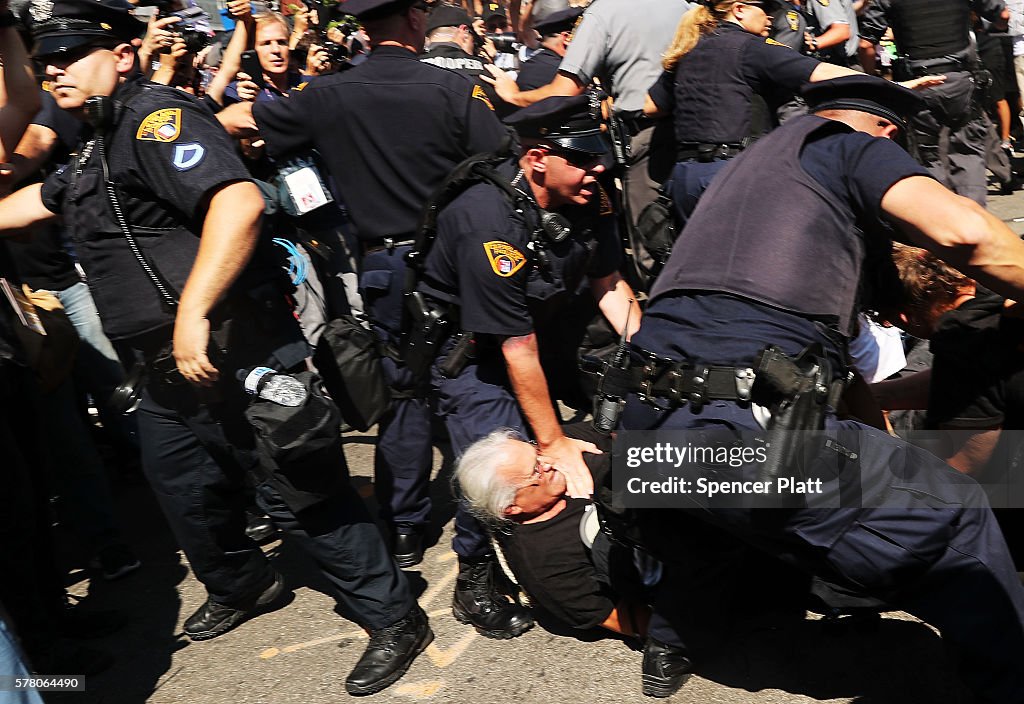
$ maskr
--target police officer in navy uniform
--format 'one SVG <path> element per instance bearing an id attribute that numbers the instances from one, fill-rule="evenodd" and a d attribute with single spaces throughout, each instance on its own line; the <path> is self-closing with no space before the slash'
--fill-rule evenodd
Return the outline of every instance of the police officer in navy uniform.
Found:
<path id="1" fill-rule="evenodd" d="M 970 11 L 1004 28 L 1010 16 L 1001 0 L 875 0 L 866 11 L 863 24 L 866 37 L 877 43 L 888 26 L 892 29 L 901 57 L 894 66 L 894 77 L 897 81 L 928 74 L 945 74 L 946 82 L 923 91 L 925 106 L 911 121 L 918 158 L 942 184 L 984 206 L 987 193 L 985 154 L 988 133 L 992 126 L 982 107 L 974 72 L 981 68 L 970 34 Z"/>
<path id="2" fill-rule="evenodd" d="M 432 9 L 427 21 L 426 35 L 428 43 L 426 51 L 420 57 L 421 61 L 462 74 L 479 86 L 486 94 L 500 117 L 512 112 L 513 108 L 499 99 L 491 85 L 478 80 L 479 76 L 485 73 L 484 62 L 479 56 L 472 53 L 475 47 L 473 21 L 462 8 L 444 4 L 439 4 Z"/>
<path id="3" fill-rule="evenodd" d="M 573 30 L 585 8 L 568 8 L 552 13 L 533 25 L 540 37 L 540 49 L 521 65 L 516 82 L 520 90 L 527 91 L 547 85 L 557 76 L 558 68 L 571 40 Z"/>
<path id="4" fill-rule="evenodd" d="M 361 291 L 373 327 L 385 344 L 397 349 L 401 331 L 406 254 L 411 248 L 425 203 L 456 165 L 472 154 L 506 149 L 509 136 L 482 90 L 458 74 L 420 62 L 427 18 L 426 5 L 408 0 L 348 0 L 342 9 L 360 19 L 371 39 L 372 53 L 358 68 L 322 78 L 288 100 L 254 105 L 242 104 L 225 108 L 217 117 L 237 136 L 262 134 L 272 157 L 315 146 L 323 158 L 362 242 Z M 396 535 L 394 553 L 402 566 L 411 566 L 423 559 L 422 535 L 430 516 L 429 482 L 432 459 L 429 394 L 401 362 L 387 357 L 383 361 L 396 397 L 379 426 L 375 465 L 375 487 L 383 515 Z M 529 613 L 497 591 L 490 577 L 496 564 L 485 532 L 469 523 L 460 525 L 460 539 L 456 541 L 463 577 L 455 587 L 469 599 L 484 599 L 489 606 L 475 625 L 499 638 L 517 635 L 533 624 Z M 332 119 L 310 122 L 309 115 L 330 115 Z"/>
<path id="5" fill-rule="evenodd" d="M 962 675 L 982 702 L 1024 702 L 1024 593 L 982 489 L 929 454 L 853 420 L 839 420 L 823 406 L 832 377 L 841 376 L 869 252 L 888 252 L 890 226 L 990 287 L 1012 297 L 1024 294 L 1024 244 L 1002 223 L 975 204 L 946 190 L 890 139 L 919 106 L 920 98 L 898 85 L 867 76 L 851 76 L 810 85 L 804 94 L 814 114 L 792 119 L 737 157 L 721 172 L 699 203 L 653 290 L 640 331 L 632 338 L 634 360 L 651 365 L 629 383 L 646 397 L 629 396 L 623 419 L 623 430 L 692 431 L 731 427 L 735 432 L 770 433 L 788 418 L 795 397 L 769 374 L 782 359 L 765 348 L 771 345 L 791 360 L 804 350 L 817 358 L 814 395 L 829 442 L 803 446 L 802 477 L 822 480 L 827 493 L 802 493 L 807 506 L 737 501 L 718 508 L 681 498 L 680 508 L 800 567 L 916 615 L 936 626 L 960 654 Z M 758 479 L 764 467 L 752 462 L 729 479 Z M 779 467 L 770 448 L 765 468 Z M 782 463 L 782 472 L 798 471 Z"/>
<path id="6" fill-rule="evenodd" d="M 6 235 L 62 216 L 84 268 L 107 336 L 136 350 L 146 360 L 149 376 L 137 413 L 144 470 L 193 571 L 209 592 L 207 601 L 184 622 L 184 633 L 195 641 L 217 637 L 253 615 L 279 604 L 285 584 L 255 543 L 245 536 L 245 481 L 248 471 L 258 476 L 257 504 L 318 563 L 343 611 L 371 632 L 369 645 L 345 683 L 350 694 L 374 693 L 396 681 L 432 639 L 432 631 L 361 501 L 348 481 L 340 445 L 330 446 L 316 465 L 275 462 L 263 450 L 245 416 L 250 401 L 235 373 L 261 365 L 283 371 L 301 369 L 309 352 L 285 296 L 281 267 L 267 252 L 273 247 L 259 237 L 264 201 L 236 154 L 233 144 L 208 111 L 186 93 L 147 81 L 138 73 L 132 39 L 144 30 L 124 0 L 40 0 L 30 6 L 38 61 L 44 64 L 57 104 L 92 127 L 68 166 L 39 185 L 24 188 L 0 202 L 0 230 Z"/>
<path id="7" fill-rule="evenodd" d="M 592 444 L 570 439 L 563 434 L 541 362 L 541 350 L 554 331 L 565 325 L 564 312 L 585 277 L 602 313 L 618 331 L 636 329 L 641 315 L 628 285 L 620 277 L 621 247 L 609 202 L 595 179 L 604 171 L 609 149 L 598 122 L 597 108 L 586 96 L 550 98 L 517 112 L 506 121 L 514 126 L 522 143 L 522 154 L 499 165 L 496 172 L 512 190 L 512 194 L 490 182 L 472 184 L 442 210 L 437 222 L 437 237 L 429 251 L 418 288 L 433 304 L 456 308 L 460 329 L 475 340 L 473 357 L 455 363 L 459 345 L 452 339 L 435 363 L 432 375 L 438 412 L 445 421 L 456 454 L 498 428 L 514 428 L 532 434 L 540 449 L 565 474 L 570 495 L 587 496 L 593 491 L 592 480 L 580 453 L 597 450 Z M 465 622 L 488 605 L 456 595 L 455 617 Z M 462 555 L 465 549 L 457 535 L 454 549 Z M 470 518 L 464 511 L 456 515 L 457 525 Z"/>
<path id="8" fill-rule="evenodd" d="M 852 73 L 849 69 L 823 63 L 795 52 L 766 37 L 774 14 L 782 9 L 774 0 L 753 0 L 746 2 L 724 1 L 694 8 L 683 17 L 675 39 L 667 51 L 663 63 L 665 70 L 649 92 L 645 112 L 649 117 L 672 116 L 676 140 L 677 162 L 672 174 L 672 195 L 677 218 L 684 226 L 701 195 L 716 174 L 751 142 L 774 127 L 776 109 L 794 95 L 805 82 L 822 80 Z"/>

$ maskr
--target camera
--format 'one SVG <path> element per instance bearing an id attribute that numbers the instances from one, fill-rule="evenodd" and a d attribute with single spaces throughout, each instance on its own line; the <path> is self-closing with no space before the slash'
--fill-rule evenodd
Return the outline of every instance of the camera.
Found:
<path id="1" fill-rule="evenodd" d="M 213 37 L 210 31 L 210 17 L 200 6 L 184 7 L 179 0 L 139 0 L 138 6 L 156 6 L 161 16 L 173 16 L 181 19 L 174 25 L 173 30 L 180 34 L 189 53 L 199 53 L 213 42 Z"/>
<path id="2" fill-rule="evenodd" d="M 337 66 L 345 62 L 351 57 L 348 48 L 344 45 L 328 40 L 323 42 L 322 47 L 327 54 L 332 65 Z"/>
<path id="3" fill-rule="evenodd" d="M 488 33 L 485 38 L 492 41 L 497 51 L 503 53 L 512 54 L 516 53 L 516 38 L 514 34 Z"/>

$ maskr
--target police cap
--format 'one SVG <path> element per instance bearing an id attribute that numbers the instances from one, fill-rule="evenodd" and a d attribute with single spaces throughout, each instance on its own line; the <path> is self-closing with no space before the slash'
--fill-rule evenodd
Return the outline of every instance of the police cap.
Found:
<path id="1" fill-rule="evenodd" d="M 533 24 L 534 29 L 542 36 L 546 36 L 572 30 L 577 20 L 583 13 L 585 8 L 580 7 L 574 8 L 570 7 L 550 14 Z"/>
<path id="2" fill-rule="evenodd" d="M 36 43 L 34 53 L 37 58 L 69 53 L 81 47 L 129 42 L 145 33 L 146 25 L 132 15 L 133 6 L 125 0 L 31 0 L 26 9 L 33 37 Z"/>
<path id="3" fill-rule="evenodd" d="M 811 112 L 818 112 L 828 110 L 854 110 L 864 112 L 885 118 L 897 125 L 904 134 L 907 132 L 907 119 L 921 110 L 924 105 L 923 99 L 916 93 L 896 83 L 877 77 L 859 74 L 852 76 L 844 76 L 834 79 L 806 84 L 802 90 L 802 94 Z"/>
<path id="4" fill-rule="evenodd" d="M 602 133 L 600 119 L 600 106 L 593 104 L 587 94 L 575 96 L 561 96 L 549 97 L 521 110 L 506 118 L 505 122 L 513 127 L 521 138 L 543 139 L 562 148 L 595 155 L 608 153 L 608 144 Z"/>
<path id="5" fill-rule="evenodd" d="M 497 26 L 504 27 L 509 23 L 508 16 L 500 6 L 496 6 L 492 9 L 486 10 L 483 12 L 481 17 L 488 26 Z"/>
<path id="6" fill-rule="evenodd" d="M 344 0 L 339 8 L 342 13 L 352 15 L 361 20 L 371 20 L 398 13 L 415 4 L 421 4 L 426 8 L 426 3 L 418 0 Z"/>
<path id="7" fill-rule="evenodd" d="M 440 27 L 447 27 L 472 26 L 472 20 L 466 11 L 460 7 L 442 4 L 435 7 L 430 14 L 427 21 L 426 30 L 428 33 Z"/>

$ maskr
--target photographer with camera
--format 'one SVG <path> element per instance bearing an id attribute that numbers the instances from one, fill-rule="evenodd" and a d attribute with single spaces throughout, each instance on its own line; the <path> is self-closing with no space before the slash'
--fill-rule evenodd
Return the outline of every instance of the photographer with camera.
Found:
<path id="1" fill-rule="evenodd" d="M 184 633 L 194 641 L 216 638 L 252 617 L 280 605 L 286 590 L 284 580 L 245 532 L 244 485 L 247 474 L 256 477 L 259 506 L 317 562 L 343 612 L 370 632 L 369 644 L 345 683 L 349 693 L 372 694 L 396 682 L 433 637 L 429 625 L 346 474 L 335 408 L 303 370 L 310 351 L 294 319 L 280 268 L 259 234 L 264 201 L 222 129 L 206 109 L 185 93 L 140 78 L 131 41 L 144 29 L 125 0 L 60 0 L 34 14 L 33 34 L 58 106 L 91 126 L 69 167 L 0 201 L 0 232 L 9 237 L 62 215 L 90 280 L 104 329 L 112 340 L 121 340 L 145 360 L 148 376 L 137 412 L 144 470 L 194 573 L 207 589 L 208 598 L 183 624 Z M 288 432 L 267 440 L 253 429 L 259 417 L 269 420 L 274 408 L 315 417 L 326 434 L 297 455 L 280 453 Z M 306 390 L 305 399 L 292 408 L 264 398 L 259 382 L 250 386 L 262 399 L 253 401 L 236 374 L 256 367 L 297 372 L 298 379 L 276 374 Z"/>

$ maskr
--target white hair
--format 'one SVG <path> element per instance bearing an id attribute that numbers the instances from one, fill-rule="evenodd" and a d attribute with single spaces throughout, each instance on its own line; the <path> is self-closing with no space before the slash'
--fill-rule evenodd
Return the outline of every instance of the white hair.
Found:
<path id="1" fill-rule="evenodd" d="M 496 430 L 469 446 L 457 461 L 453 477 L 453 483 L 475 517 L 489 524 L 499 525 L 508 521 L 505 511 L 513 504 L 517 489 L 515 485 L 506 481 L 497 470 L 507 458 L 508 445 L 509 441 L 525 441 L 521 433 L 508 427 Z"/>

